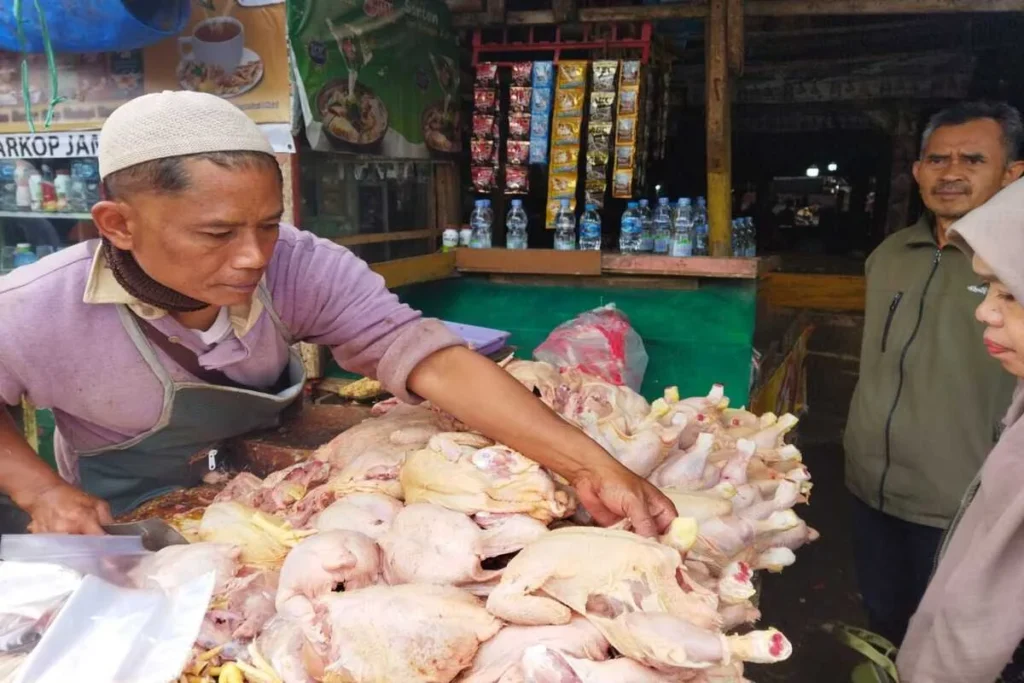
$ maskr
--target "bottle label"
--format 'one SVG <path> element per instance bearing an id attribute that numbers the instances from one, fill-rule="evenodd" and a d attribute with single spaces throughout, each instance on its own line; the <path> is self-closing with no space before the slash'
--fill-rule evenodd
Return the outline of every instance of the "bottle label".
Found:
<path id="1" fill-rule="evenodd" d="M 621 231 L 623 235 L 631 237 L 639 237 L 642 232 L 642 224 L 638 218 L 623 218 L 621 225 Z"/>
<path id="2" fill-rule="evenodd" d="M 671 255 L 675 257 L 687 257 L 692 255 L 692 243 L 688 240 L 678 239 L 673 241 L 671 248 Z"/>
<path id="3" fill-rule="evenodd" d="M 582 240 L 596 240 L 601 238 L 601 228 L 600 223 L 592 220 L 582 221 L 580 225 L 580 236 Z"/>

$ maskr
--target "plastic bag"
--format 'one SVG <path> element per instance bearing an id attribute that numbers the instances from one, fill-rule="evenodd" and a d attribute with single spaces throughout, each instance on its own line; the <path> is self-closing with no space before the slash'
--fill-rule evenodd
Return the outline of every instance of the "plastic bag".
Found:
<path id="1" fill-rule="evenodd" d="M 0 560 L 7 561 L 48 563 L 62 566 L 84 575 L 95 575 L 118 585 L 132 586 L 128 574 L 142 558 L 150 554 L 142 547 L 141 536 L 94 536 L 55 534 L 33 534 L 11 535 L 0 537 Z M 5 588 L 0 583 L 0 591 Z"/>
<path id="2" fill-rule="evenodd" d="M 19 671 L 17 683 L 64 683 L 68 681 L 124 683 L 164 683 L 176 679 L 187 663 L 211 598 L 214 584 L 214 573 L 210 572 L 171 591 L 127 589 L 116 586 L 94 576 L 85 577 Z"/>
<path id="3" fill-rule="evenodd" d="M 79 586 L 83 577 L 78 572 L 53 564 L 5 561 L 0 563 L 0 657 L 9 665 L 32 650 L 67 599 Z M 7 666 L 0 666 L 0 681 L 5 680 Z"/>
<path id="4" fill-rule="evenodd" d="M 572 368 L 617 385 L 625 385 L 636 391 L 640 389 L 648 362 L 648 355 L 640 336 L 631 325 L 626 315 L 617 309 L 613 303 L 584 313 L 554 329 L 544 342 L 534 350 L 534 359 L 560 367 Z"/>

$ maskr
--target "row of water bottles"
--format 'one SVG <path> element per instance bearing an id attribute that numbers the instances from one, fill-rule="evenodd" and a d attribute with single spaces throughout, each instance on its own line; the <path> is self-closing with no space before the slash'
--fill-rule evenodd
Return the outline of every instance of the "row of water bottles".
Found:
<path id="1" fill-rule="evenodd" d="M 494 216 L 489 199 L 476 200 L 470 218 L 471 234 L 468 247 L 479 249 L 488 249 L 492 247 L 492 228 L 494 220 Z M 511 208 L 506 220 L 506 248 L 511 249 L 527 249 L 527 216 L 520 199 L 512 199 Z"/>
<path id="2" fill-rule="evenodd" d="M 735 218 L 732 223 L 732 248 L 733 256 L 738 257 L 756 257 L 756 231 L 753 218 L 749 217 Z"/>
<path id="3" fill-rule="evenodd" d="M 706 202 L 703 197 L 698 198 L 695 205 L 687 198 L 680 198 L 673 207 L 668 198 L 661 197 L 652 212 L 647 199 L 628 203 L 622 219 L 620 238 L 620 251 L 624 253 L 650 253 L 679 257 L 700 256 L 708 254 L 708 234 Z"/>

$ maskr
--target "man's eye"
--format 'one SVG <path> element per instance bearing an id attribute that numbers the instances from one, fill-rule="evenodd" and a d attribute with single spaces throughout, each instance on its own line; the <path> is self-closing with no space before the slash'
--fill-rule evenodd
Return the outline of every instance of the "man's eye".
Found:
<path id="1" fill-rule="evenodd" d="M 991 286 L 987 283 L 982 283 L 977 286 L 980 293 L 987 295 Z"/>
<path id="2" fill-rule="evenodd" d="M 231 236 L 231 232 L 205 232 L 204 234 L 212 238 L 219 239 L 223 239 L 227 238 Z"/>

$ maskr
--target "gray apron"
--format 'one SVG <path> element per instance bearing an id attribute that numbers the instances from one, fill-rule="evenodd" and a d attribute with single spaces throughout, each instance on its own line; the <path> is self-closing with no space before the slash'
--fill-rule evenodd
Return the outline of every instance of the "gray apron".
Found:
<path id="1" fill-rule="evenodd" d="M 174 490 L 196 486 L 206 468 L 206 459 L 202 458 L 201 468 L 193 464 L 196 455 L 220 442 L 253 431 L 276 427 L 282 412 L 300 396 L 306 379 L 303 364 L 294 349 L 290 349 L 287 388 L 275 394 L 202 383 L 174 383 L 135 318 L 126 306 L 118 305 L 120 319 L 135 345 L 163 386 L 164 398 L 161 416 L 152 429 L 120 444 L 79 453 L 79 472 L 81 487 L 90 494 L 107 500 L 115 517 L 124 514 L 153 498 Z M 290 346 L 293 340 L 273 309 L 269 296 L 261 285 L 258 292 L 279 333 Z"/>

